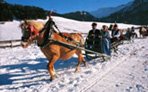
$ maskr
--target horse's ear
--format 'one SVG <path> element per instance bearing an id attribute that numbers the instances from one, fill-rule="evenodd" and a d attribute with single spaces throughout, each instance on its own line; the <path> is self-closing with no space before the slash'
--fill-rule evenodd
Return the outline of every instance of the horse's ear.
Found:
<path id="1" fill-rule="evenodd" d="M 21 29 L 23 25 L 23 22 L 21 22 L 19 26 Z"/>
<path id="2" fill-rule="evenodd" d="M 21 29 L 22 25 L 23 27 L 24 21 L 21 21 L 19 26 Z"/>
<path id="3" fill-rule="evenodd" d="M 28 23 L 27 20 L 24 20 L 24 24 L 27 24 Z"/>

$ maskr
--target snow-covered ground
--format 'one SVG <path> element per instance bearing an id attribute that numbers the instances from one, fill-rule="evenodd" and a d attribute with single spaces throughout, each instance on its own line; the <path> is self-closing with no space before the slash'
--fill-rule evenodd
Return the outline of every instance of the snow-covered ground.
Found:
<path id="1" fill-rule="evenodd" d="M 33 44 L 29 48 L 25 49 L 20 47 L 0 49 L 0 92 L 148 92 L 148 38 L 143 39 L 135 39 L 132 43 L 120 45 L 119 48 L 118 53 L 113 53 L 110 61 L 103 62 L 99 59 L 92 60 L 87 62 L 89 66 L 87 67 L 81 66 L 81 72 L 77 73 L 74 73 L 75 67 L 77 63 L 77 57 L 74 57 L 69 60 L 65 61 L 57 61 L 55 65 L 56 71 L 59 77 L 53 81 L 49 81 L 50 78 L 47 70 L 47 66 L 48 62 L 44 55 L 41 52 L 37 46 Z M 71 20 L 66 19 L 58 17 L 53 17 L 57 25 L 61 31 L 72 32 L 77 32 L 87 33 L 89 29 L 91 29 L 91 22 L 82 22 Z M 1 40 L 16 39 L 21 37 L 21 32 L 18 27 L 21 22 L 15 21 L 13 22 L 8 22 L 4 24 L 0 24 L 0 36 Z M 119 24 L 119 27 L 126 28 L 134 25 Z M 98 23 L 98 28 L 99 28 L 106 23 Z M 11 35 L 7 37 L 10 31 Z M 111 25 L 109 23 L 105 25 Z M 42 19 L 38 21 L 43 21 Z"/>
<path id="2" fill-rule="evenodd" d="M 5 22 L 4 24 L 0 24 L 0 41 L 7 40 L 13 40 L 20 39 L 20 38 L 22 34 L 21 33 L 21 29 L 19 27 L 20 22 L 18 21 L 14 21 L 12 22 Z"/>

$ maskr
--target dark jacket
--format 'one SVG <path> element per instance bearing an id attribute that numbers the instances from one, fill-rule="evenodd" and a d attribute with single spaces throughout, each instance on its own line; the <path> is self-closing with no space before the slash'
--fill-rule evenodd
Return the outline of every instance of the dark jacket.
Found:
<path id="1" fill-rule="evenodd" d="M 111 32 L 112 38 L 119 38 L 120 34 L 119 28 L 118 30 L 112 30 L 112 34 Z"/>
<path id="2" fill-rule="evenodd" d="M 89 39 L 93 39 L 101 37 L 102 35 L 101 31 L 97 29 L 92 30 L 94 29 L 90 30 L 88 36 Z"/>
<path id="3" fill-rule="evenodd" d="M 102 51 L 101 45 L 102 43 L 102 39 L 101 41 L 102 37 L 102 33 L 101 30 L 95 29 L 94 31 L 93 29 L 89 31 L 88 35 L 86 40 L 88 45 L 93 47 L 92 50 L 96 51 L 101 53 Z"/>

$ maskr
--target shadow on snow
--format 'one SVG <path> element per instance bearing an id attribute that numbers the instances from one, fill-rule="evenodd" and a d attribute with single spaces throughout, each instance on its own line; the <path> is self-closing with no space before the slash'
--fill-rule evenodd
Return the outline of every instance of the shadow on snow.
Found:
<path id="1" fill-rule="evenodd" d="M 8 65 L 0 66 L 0 69 L 5 69 L 9 72 L 0 75 L 0 85 L 10 85 L 23 83 L 23 86 L 22 85 L 18 86 L 21 87 L 25 86 L 26 87 L 30 87 L 31 85 L 35 85 L 39 84 L 39 80 L 40 81 L 48 82 L 50 77 L 49 78 L 48 69 L 47 71 L 48 60 L 45 58 L 38 58 L 34 59 L 29 59 L 19 60 L 25 62 L 20 64 Z M 55 69 L 57 72 L 62 71 L 69 68 L 74 68 L 74 70 L 77 63 L 77 58 L 74 58 L 74 57 L 66 61 L 58 60 L 55 64 Z M 16 89 L 19 87 L 12 87 L 13 88 L 8 88 L 11 89 Z M 36 79 L 34 78 L 38 78 L 37 80 L 33 80 L 31 79 Z M 31 62 L 36 62 L 34 63 L 29 63 Z M 0 90 L 2 90 L 1 88 Z"/>

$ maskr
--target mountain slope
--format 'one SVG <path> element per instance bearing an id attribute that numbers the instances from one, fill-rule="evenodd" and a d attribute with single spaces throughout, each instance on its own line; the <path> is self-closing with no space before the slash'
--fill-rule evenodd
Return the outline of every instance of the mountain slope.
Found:
<path id="1" fill-rule="evenodd" d="M 97 21 L 97 18 L 92 15 L 88 12 L 84 11 L 77 11 L 75 12 L 67 13 L 62 15 L 63 17 L 72 19 L 82 21 Z"/>
<path id="2" fill-rule="evenodd" d="M 148 1 L 146 0 L 135 0 L 131 6 L 126 7 L 115 13 L 110 15 L 109 17 L 101 18 L 100 17 L 100 21 L 109 22 L 116 22 L 114 21 L 119 22 L 125 23 L 138 24 L 147 25 L 148 23 L 148 16 L 147 18 L 148 14 Z"/>
<path id="3" fill-rule="evenodd" d="M 109 8 L 102 8 L 92 12 L 90 12 L 92 15 L 99 18 L 109 16 L 109 15 L 122 9 L 124 7 L 120 8 L 118 8 L 114 7 L 116 8 L 111 7 Z"/>
<path id="4" fill-rule="evenodd" d="M 133 3 L 131 2 L 129 2 L 129 3 L 115 7 L 102 8 L 95 11 L 90 12 L 92 15 L 98 18 L 106 17 L 124 8 L 125 7 L 129 6 Z"/>

